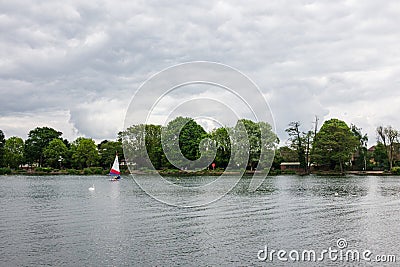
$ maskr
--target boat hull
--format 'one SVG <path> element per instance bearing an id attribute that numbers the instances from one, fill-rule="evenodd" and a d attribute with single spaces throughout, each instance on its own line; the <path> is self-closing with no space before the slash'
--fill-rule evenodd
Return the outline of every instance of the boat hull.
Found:
<path id="1" fill-rule="evenodd" d="M 121 179 L 120 176 L 118 176 L 114 178 L 110 178 L 109 181 L 119 181 Z"/>

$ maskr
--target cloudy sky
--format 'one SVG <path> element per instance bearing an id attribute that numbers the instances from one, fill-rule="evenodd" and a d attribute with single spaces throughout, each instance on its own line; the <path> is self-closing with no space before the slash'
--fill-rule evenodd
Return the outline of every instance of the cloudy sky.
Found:
<path id="1" fill-rule="evenodd" d="M 370 144 L 376 141 L 375 128 L 379 125 L 391 125 L 400 129 L 400 48 L 400 4 L 397 0 L 383 2 L 370 0 L 350 1 L 203 1 L 191 4 L 187 1 L 87 1 L 41 1 L 0 1 L 0 127 L 8 137 L 15 135 L 25 138 L 29 130 L 37 126 L 50 126 L 62 131 L 65 137 L 72 140 L 78 136 L 87 136 L 99 140 L 116 138 L 116 133 L 123 128 L 125 113 L 135 91 L 147 79 L 158 72 L 175 64 L 192 61 L 211 61 L 226 64 L 243 72 L 258 85 L 271 108 L 280 138 L 286 140 L 284 129 L 290 121 L 299 120 L 307 131 L 311 127 L 314 116 L 318 115 L 322 121 L 334 117 L 356 124 L 369 134 Z"/>

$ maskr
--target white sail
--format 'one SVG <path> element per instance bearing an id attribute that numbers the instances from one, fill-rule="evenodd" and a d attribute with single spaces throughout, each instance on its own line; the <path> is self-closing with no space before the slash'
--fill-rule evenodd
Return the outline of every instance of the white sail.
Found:
<path id="1" fill-rule="evenodd" d="M 118 156 L 116 155 L 113 165 L 110 171 L 110 175 L 117 176 L 121 175 L 120 174 L 120 170 L 119 165 Z"/>

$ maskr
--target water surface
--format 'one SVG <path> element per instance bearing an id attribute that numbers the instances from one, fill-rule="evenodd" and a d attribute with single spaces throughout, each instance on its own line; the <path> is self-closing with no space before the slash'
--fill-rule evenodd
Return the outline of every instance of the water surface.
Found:
<path id="1" fill-rule="evenodd" d="M 266 246 L 273 249 L 296 250 L 311 249 L 320 250 L 336 246 L 337 239 L 345 238 L 349 248 L 370 250 L 375 254 L 395 254 L 400 262 L 400 177 L 311 177 L 286 176 L 268 177 L 260 188 L 254 194 L 247 191 L 248 179 L 241 180 L 234 190 L 218 201 L 210 205 L 196 208 L 177 208 L 160 203 L 147 195 L 137 186 L 131 177 L 125 177 L 119 182 L 110 182 L 102 176 L 1 176 L 0 181 L 0 266 L 173 266 L 177 265 L 208 266 L 288 265 L 278 261 L 260 262 L 256 254 Z M 215 179 L 215 177 L 192 177 L 187 180 L 181 177 L 178 183 L 193 183 Z M 326 261 L 315 266 L 339 264 Z M 94 193 L 87 189 L 94 184 Z"/>

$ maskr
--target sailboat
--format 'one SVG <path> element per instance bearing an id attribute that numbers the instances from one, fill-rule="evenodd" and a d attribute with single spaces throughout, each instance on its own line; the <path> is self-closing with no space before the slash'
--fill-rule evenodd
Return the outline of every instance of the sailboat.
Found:
<path id="1" fill-rule="evenodd" d="M 120 180 L 121 176 L 120 178 L 120 171 L 119 166 L 118 155 L 116 155 L 114 162 L 110 170 L 110 171 L 109 175 L 113 177 L 113 178 L 110 179 L 110 181 L 116 181 Z"/>

